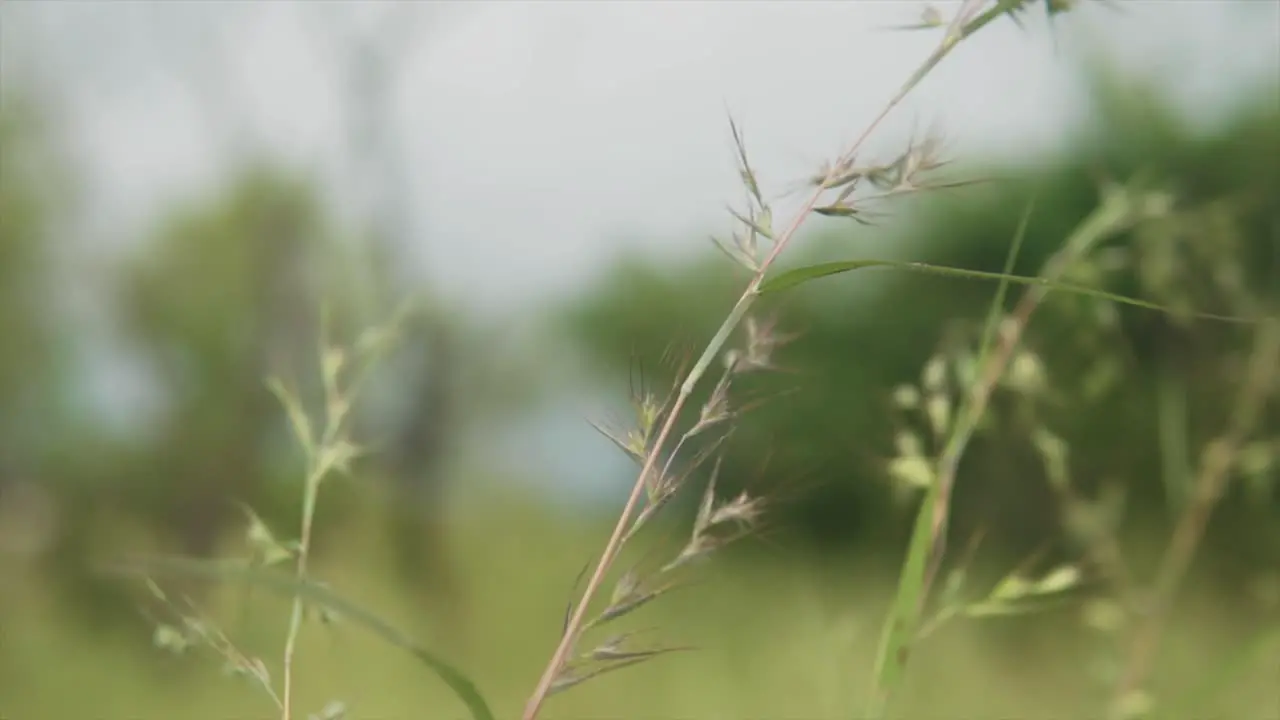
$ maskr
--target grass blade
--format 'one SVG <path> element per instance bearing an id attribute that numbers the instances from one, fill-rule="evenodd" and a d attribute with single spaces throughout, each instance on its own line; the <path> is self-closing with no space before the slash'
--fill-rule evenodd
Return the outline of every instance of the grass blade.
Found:
<path id="1" fill-rule="evenodd" d="M 936 482 L 928 490 L 918 513 L 895 600 L 883 631 L 873 676 L 872 698 L 868 713 L 871 717 L 880 717 L 902 681 L 924 609 L 927 572 L 930 552 L 934 546 L 932 518 L 938 503 L 943 501 L 941 484 Z M 979 363 L 983 362 L 994 339 L 1009 283 L 1013 277 L 1011 273 L 1024 240 L 1034 201 L 1025 210 L 1007 256 L 1003 273 L 985 325 Z M 797 284 L 824 275 L 814 275 L 798 280 Z"/>
<path id="2" fill-rule="evenodd" d="M 1002 282 L 1041 287 L 1084 295 L 1170 314 L 1174 311 L 1162 305 L 1082 285 L 1054 280 L 1036 276 L 1031 277 L 1014 275 L 1004 272 L 988 272 L 920 262 L 871 259 L 860 259 L 816 264 L 789 270 L 763 283 L 759 290 L 761 294 L 783 291 L 820 278 L 866 268 L 884 267 L 920 273 L 980 280 L 997 280 Z M 1192 313 L 1192 317 L 1244 324 L 1255 324 L 1259 319 L 1204 313 Z"/>
<path id="3" fill-rule="evenodd" d="M 295 595 L 339 614 L 393 645 L 406 651 L 431 670 L 450 688 L 467 707 L 473 720 L 496 720 L 494 716 L 474 683 L 458 669 L 370 612 L 342 598 L 328 588 L 313 582 L 231 561 L 203 561 L 180 558 L 158 558 L 134 563 L 117 565 L 108 568 L 108 572 L 136 576 L 173 575 L 225 581 L 238 580 L 286 595 Z"/>
<path id="4" fill-rule="evenodd" d="M 1019 225 L 1007 256 L 1001 279 L 984 324 L 983 335 L 977 358 L 977 367 L 983 367 L 996 337 L 1001 316 L 1004 311 L 1005 300 L 1015 264 L 1025 238 L 1028 225 L 1035 203 L 1034 199 L 1028 203 L 1020 221 Z M 960 415 L 964 415 L 967 409 L 962 409 Z"/>
<path id="5" fill-rule="evenodd" d="M 915 633 L 920 624 L 924 601 L 923 596 L 925 569 L 932 543 L 932 526 L 928 521 L 939 498 L 939 486 L 935 483 L 927 492 L 914 527 L 906 561 L 900 574 L 899 585 L 888 620 L 885 624 L 877 654 L 870 704 L 866 713 L 867 717 L 876 718 L 881 717 L 903 678 Z"/>

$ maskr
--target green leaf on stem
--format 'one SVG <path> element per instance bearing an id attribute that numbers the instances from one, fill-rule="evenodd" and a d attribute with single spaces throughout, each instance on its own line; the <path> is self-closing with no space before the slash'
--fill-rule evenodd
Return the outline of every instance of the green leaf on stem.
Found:
<path id="1" fill-rule="evenodd" d="M 1023 285 L 1047 287 L 1051 289 L 1090 296 L 1095 298 L 1167 313 L 1175 311 L 1162 305 L 1082 285 L 1043 278 L 1012 275 L 1007 273 L 980 271 L 919 262 L 869 259 L 829 262 L 806 266 L 786 271 L 763 283 L 758 291 L 761 295 L 790 289 L 817 279 L 866 268 L 885 267 L 913 272 L 971 279 L 994 280 Z M 1204 313 L 1193 313 L 1193 317 L 1236 323 L 1257 323 L 1259 319 Z"/>

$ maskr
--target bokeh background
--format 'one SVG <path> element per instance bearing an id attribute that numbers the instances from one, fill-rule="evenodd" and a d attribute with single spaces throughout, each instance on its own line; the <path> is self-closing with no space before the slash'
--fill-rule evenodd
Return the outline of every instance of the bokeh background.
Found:
<path id="1" fill-rule="evenodd" d="M 588 420 L 622 423 L 636 383 L 663 393 L 713 333 L 745 280 L 707 238 L 731 229 L 725 206 L 742 200 L 727 117 L 733 116 L 779 217 L 796 207 L 797 188 L 867 124 L 937 41 L 936 33 L 893 31 L 916 21 L 923 6 L 908 2 L 700 3 L 3 3 L 0 15 L 0 718 L 272 718 L 270 701 L 208 651 L 171 654 L 153 643 L 160 616 L 141 581 L 100 573 L 102 564 L 139 556 L 241 557 L 248 552 L 249 508 L 280 538 L 297 537 L 303 466 L 283 411 L 264 381 L 287 377 L 314 406 L 321 322 L 343 343 L 414 299 L 397 347 L 376 369 L 359 408 L 357 438 L 370 448 L 349 475 L 323 486 L 313 575 L 468 670 L 501 716 L 514 716 L 554 647 L 576 576 L 600 549 L 636 469 Z M 1236 315 L 1276 306 L 1280 256 L 1280 11 L 1274 2 L 1092 2 L 1066 15 L 997 22 L 951 56 L 875 134 L 866 152 L 886 160 L 929 127 L 945 135 L 949 176 L 986 182 L 885 204 L 873 227 L 814 217 L 795 250 L 797 260 L 884 256 L 998 271 L 1032 191 L 1037 198 L 1018 272 L 1031 274 L 1098 203 L 1100 182 L 1148 172 L 1179 198 L 1174 218 L 1124 234 L 1078 280 L 1179 308 Z M 603 677 L 552 700 L 547 717 L 847 718 L 863 697 L 915 497 L 888 472 L 897 437 L 913 422 L 892 405 L 893 388 L 917 381 L 927 360 L 965 345 L 996 289 L 992 284 L 874 270 L 817 283 L 777 302 L 786 372 L 761 377 L 744 390 L 761 401 L 725 448 L 723 492 L 748 488 L 771 499 L 769 532 L 728 549 L 635 619 L 671 642 L 700 648 Z M 1028 338 L 1046 368 L 1046 391 L 1002 398 L 960 473 L 955 545 L 983 536 L 971 570 L 980 589 L 1032 557 L 1041 568 L 1080 558 L 1035 448 L 1033 430 L 1049 428 L 1070 445 L 1072 481 L 1117 527 L 1139 577 L 1149 578 L 1188 486 L 1168 479 L 1193 472 L 1202 446 L 1224 428 L 1251 339 L 1247 329 L 1064 298 L 1047 308 Z M 906 702 L 914 717 L 1085 717 L 1103 701 L 1117 638 L 1089 625 L 1091 588 L 1065 607 L 1027 617 L 954 623 L 919 653 Z M 1169 693 L 1205 676 L 1244 641 L 1280 621 L 1280 415 L 1270 410 L 1228 492 L 1183 591 L 1153 686 Z M 463 717 L 461 707 L 414 659 L 341 621 L 306 626 L 298 670 L 302 706 L 312 712 L 338 699 L 358 718 Z M 240 649 L 276 671 L 288 605 L 259 590 L 175 581 L 164 584 L 218 620 Z M 1227 717 L 1280 718 L 1280 664 L 1272 655 L 1241 670 L 1218 708 Z M 638 556 L 677 548 L 691 515 L 687 501 L 635 549 Z"/>

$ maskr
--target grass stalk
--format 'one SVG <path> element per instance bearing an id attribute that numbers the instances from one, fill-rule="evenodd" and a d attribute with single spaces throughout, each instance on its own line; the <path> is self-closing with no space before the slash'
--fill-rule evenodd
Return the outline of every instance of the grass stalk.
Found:
<path id="1" fill-rule="evenodd" d="M 957 415 L 956 423 L 936 464 L 936 473 L 918 512 L 893 607 L 884 627 L 867 715 L 881 718 L 903 677 L 929 593 L 946 551 L 946 538 L 952 494 L 961 458 L 977 428 L 989 401 L 1012 358 L 1031 317 L 1050 291 L 1051 285 L 1034 285 L 1024 293 L 1010 316 L 996 324 L 994 312 L 988 320 L 979 380 L 972 385 Z M 1130 225 L 1138 211 L 1132 191 L 1121 189 L 1105 193 L 1103 202 L 1073 233 L 1060 251 L 1050 258 L 1040 275 L 1044 280 L 1055 281 L 1086 253 L 1100 242 Z M 994 346 L 989 353 L 984 352 L 994 333 Z"/>
<path id="2" fill-rule="evenodd" d="M 719 330 L 682 383 L 675 401 L 666 413 L 662 426 L 653 444 L 647 451 L 644 463 L 595 568 L 571 614 L 558 643 L 525 707 L 522 720 L 536 719 L 558 675 L 570 656 L 592 600 L 598 591 L 622 544 L 647 482 L 688 398 L 759 294 L 767 273 L 841 173 L 849 167 L 855 154 L 880 124 L 901 102 L 959 43 L 1002 15 L 1022 7 L 1027 0 L 998 0 L 993 7 L 971 20 L 958 18 L 961 22 L 949 29 L 939 45 L 899 89 L 853 143 L 829 168 L 823 181 L 819 183 L 761 263 Z"/>

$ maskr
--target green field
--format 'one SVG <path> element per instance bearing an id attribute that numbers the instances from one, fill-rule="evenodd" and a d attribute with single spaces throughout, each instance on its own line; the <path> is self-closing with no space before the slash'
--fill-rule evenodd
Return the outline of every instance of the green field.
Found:
<path id="1" fill-rule="evenodd" d="M 631 627 L 658 627 L 657 639 L 697 647 L 600 678 L 551 699 L 546 718 L 855 718 L 874 657 L 878 625 L 890 592 L 887 579 L 850 562 L 804 563 L 770 551 L 766 558 L 727 557 L 695 572 L 693 583 L 637 613 Z M 435 644 L 425 602 L 389 584 L 389 558 L 370 515 L 347 527 L 315 574 L 350 598 L 446 653 L 471 672 L 500 717 L 515 717 L 554 643 L 573 579 L 604 534 L 603 527 L 579 527 L 513 509 L 489 510 L 482 521 L 457 529 L 455 555 L 465 566 L 465 615 Z M 192 720 L 275 717 L 271 702 L 245 680 L 220 675 L 218 657 L 173 661 L 106 632 L 91 640 L 60 616 L 37 580 L 20 569 L 2 587 L 0 713 L 6 720 L 182 718 Z M 1037 618 L 959 622 L 937 633 L 922 647 L 900 716 L 915 718 L 1096 718 L 1100 697 L 1089 679 L 1100 647 L 1081 624 L 1078 607 Z M 408 656 L 349 624 L 313 624 L 303 634 L 298 667 L 301 707 L 312 713 L 334 698 L 348 704 L 352 718 L 463 718 L 465 713 L 437 679 Z M 1164 646 L 1155 690 L 1168 694 L 1209 678 L 1217 662 L 1256 630 L 1256 624 L 1219 608 L 1209 593 L 1190 587 Z M 274 673 L 288 610 L 284 601 L 258 593 L 245 620 L 230 589 L 214 611 L 245 653 L 261 653 Z M 1280 663 L 1263 661 L 1236 678 L 1213 717 L 1280 718 Z"/>

